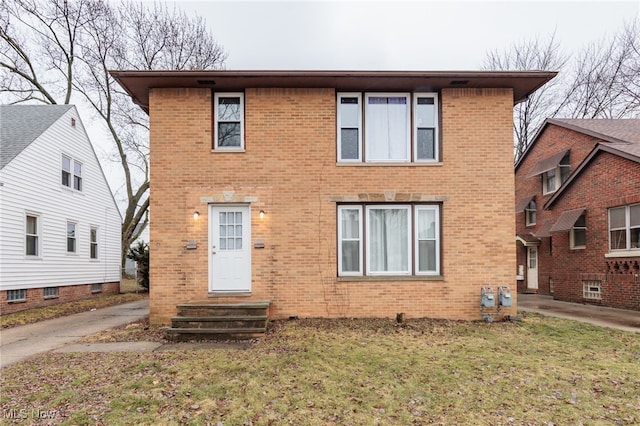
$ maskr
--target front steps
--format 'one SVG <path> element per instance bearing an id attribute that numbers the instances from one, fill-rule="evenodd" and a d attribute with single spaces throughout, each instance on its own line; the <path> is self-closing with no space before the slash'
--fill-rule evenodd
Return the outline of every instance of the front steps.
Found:
<path id="1" fill-rule="evenodd" d="M 189 303 L 177 305 L 178 315 L 172 318 L 172 326 L 166 329 L 167 333 L 177 338 L 214 338 L 221 339 L 242 336 L 246 338 L 265 333 L 267 329 L 268 319 L 268 312 L 270 304 L 267 300 L 266 302 L 228 303 Z"/>

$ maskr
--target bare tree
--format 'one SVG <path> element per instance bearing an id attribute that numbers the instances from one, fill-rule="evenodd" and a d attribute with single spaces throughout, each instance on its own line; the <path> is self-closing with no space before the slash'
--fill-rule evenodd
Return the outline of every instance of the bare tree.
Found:
<path id="1" fill-rule="evenodd" d="M 134 105 L 107 72 L 111 69 L 153 70 L 214 69 L 222 68 L 226 57 L 224 50 L 217 44 L 203 20 L 159 3 L 149 6 L 141 3 L 125 2 L 118 4 L 101 0 L 0 0 L 0 92 L 2 101 L 7 103 L 38 102 L 51 104 L 77 102 L 88 105 L 104 125 L 113 143 L 113 158 L 121 167 L 124 177 L 124 184 L 115 193 L 124 192 L 124 205 L 122 235 L 122 266 L 131 243 L 139 237 L 148 223 L 149 190 L 148 143 L 148 117 Z"/>
<path id="2" fill-rule="evenodd" d="M 515 159 L 520 158 L 543 121 L 547 118 L 559 116 L 566 118 L 624 118 L 640 116 L 640 26 L 637 19 L 625 25 L 623 29 L 612 36 L 589 44 L 572 57 L 561 53 L 554 33 L 547 42 L 541 43 L 538 39 L 515 44 L 505 52 L 489 51 L 485 57 L 484 68 L 498 70 L 556 70 L 560 71 L 558 76 L 533 94 L 524 102 L 514 108 Z"/>
<path id="3" fill-rule="evenodd" d="M 577 118 L 620 118 L 636 116 L 640 113 L 640 100 L 638 92 L 640 88 L 640 54 L 640 25 L 636 22 L 632 22 L 610 38 L 590 43 L 578 54 L 572 68 L 568 73 L 570 77 L 563 96 L 564 101 L 558 112 L 566 117 Z"/>
<path id="4" fill-rule="evenodd" d="M 569 57 L 562 51 L 554 33 L 547 39 L 526 40 L 514 43 L 510 48 L 501 52 L 494 50 L 488 52 L 485 57 L 483 68 L 493 70 L 561 70 L 567 62 Z M 556 77 L 532 94 L 524 101 L 514 106 L 514 145 L 515 155 L 518 159 L 526 149 L 535 131 L 549 115 L 553 115 L 557 107 L 555 98 L 561 81 Z"/>

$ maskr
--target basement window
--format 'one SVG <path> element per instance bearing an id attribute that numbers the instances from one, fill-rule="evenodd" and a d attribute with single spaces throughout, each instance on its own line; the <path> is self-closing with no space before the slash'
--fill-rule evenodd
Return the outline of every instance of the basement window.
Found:
<path id="1" fill-rule="evenodd" d="M 22 302 L 26 301 L 26 290 L 24 289 L 20 289 L 18 290 L 7 290 L 7 302 Z"/>

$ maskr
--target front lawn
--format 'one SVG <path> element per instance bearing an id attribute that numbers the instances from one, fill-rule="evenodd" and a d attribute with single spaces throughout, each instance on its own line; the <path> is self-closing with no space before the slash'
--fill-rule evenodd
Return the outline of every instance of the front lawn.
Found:
<path id="1" fill-rule="evenodd" d="M 30 422 L 46 424 L 88 424 L 335 425 L 391 425 L 428 424 L 519 425 L 640 424 L 640 335 L 527 313 L 521 322 L 492 324 L 410 319 L 402 327 L 389 320 L 306 320 L 275 322 L 268 334 L 247 349 L 224 349 L 115 354 L 47 354 L 3 369 L 0 381 L 3 418 L 22 409 Z M 49 414 L 45 420 L 34 419 L 37 413 Z M 123 335 L 132 336 L 130 331 L 122 330 Z"/>

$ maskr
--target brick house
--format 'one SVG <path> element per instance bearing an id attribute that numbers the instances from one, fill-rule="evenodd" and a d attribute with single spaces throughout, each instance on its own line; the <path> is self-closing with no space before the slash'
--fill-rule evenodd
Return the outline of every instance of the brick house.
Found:
<path id="1" fill-rule="evenodd" d="M 381 317 L 404 313 L 409 317 L 431 317 L 474 320 L 480 318 L 480 287 L 512 284 L 514 267 L 512 107 L 554 76 L 554 72 L 189 71 L 112 71 L 112 75 L 150 116 L 151 208 L 150 240 L 151 278 L 150 300 L 151 320 L 155 323 L 169 323 L 178 303 L 199 300 L 214 302 L 270 301 L 270 317 Z M 502 313 L 515 314 L 516 304 Z"/>
<path id="2" fill-rule="evenodd" d="M 559 300 L 594 304 L 622 308 L 640 310 L 640 173 L 640 119 L 547 119 L 526 151 L 515 166 L 516 194 L 516 232 L 517 238 L 518 290 L 550 294 Z"/>

